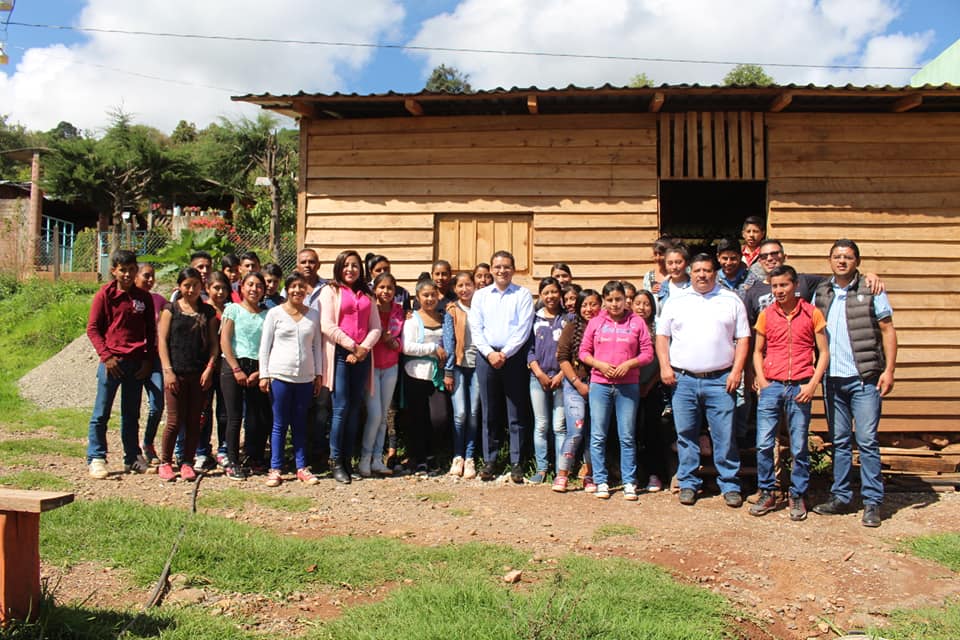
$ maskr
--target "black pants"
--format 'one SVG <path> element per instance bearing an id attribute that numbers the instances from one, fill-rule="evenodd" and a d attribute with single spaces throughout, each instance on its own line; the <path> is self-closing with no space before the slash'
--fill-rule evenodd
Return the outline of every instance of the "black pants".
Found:
<path id="1" fill-rule="evenodd" d="M 227 453 L 230 463 L 239 464 L 240 428 L 245 416 L 245 452 L 252 462 L 261 465 L 265 464 L 265 448 L 272 421 L 269 396 L 259 390 L 259 386 L 242 386 L 238 384 L 231 369 L 224 363 L 221 370 L 220 387 L 227 415 L 226 434 Z M 243 372 L 248 375 L 258 370 L 258 361 L 239 357 L 238 363 Z"/>
<path id="2" fill-rule="evenodd" d="M 409 419 L 408 423 L 409 427 L 406 438 L 408 457 L 412 463 L 422 463 L 437 453 L 445 436 L 450 431 L 451 419 L 450 399 L 447 393 L 437 390 L 432 381 L 415 379 L 404 372 L 404 393 Z"/>
<path id="3" fill-rule="evenodd" d="M 501 369 L 494 369 L 485 358 L 478 353 L 476 371 L 479 384 L 482 413 L 483 451 L 484 462 L 490 463 L 495 462 L 500 449 L 501 435 L 506 425 L 509 431 L 510 461 L 513 465 L 520 463 L 525 434 L 529 430 L 530 418 L 529 372 L 526 366 L 526 351 L 522 350 L 507 360 Z"/>
<path id="4" fill-rule="evenodd" d="M 656 385 L 645 397 L 640 399 L 637 416 L 638 431 L 637 438 L 639 453 L 639 467 L 646 475 L 656 475 L 667 484 L 677 467 L 677 455 L 672 449 L 671 445 L 676 439 L 676 433 L 671 420 L 662 420 L 661 415 L 664 406 L 661 385 Z M 638 472 L 638 482 L 643 483 L 644 479 Z"/>

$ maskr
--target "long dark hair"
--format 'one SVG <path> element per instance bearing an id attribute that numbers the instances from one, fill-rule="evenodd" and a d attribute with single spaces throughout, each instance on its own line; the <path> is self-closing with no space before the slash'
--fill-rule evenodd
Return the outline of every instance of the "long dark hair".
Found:
<path id="1" fill-rule="evenodd" d="M 574 355 L 574 366 L 578 366 L 580 361 L 578 356 L 584 332 L 587 325 L 587 320 L 582 317 L 581 312 L 582 306 L 585 300 L 591 296 L 596 297 L 602 305 L 602 296 L 596 290 L 590 289 L 584 289 L 579 292 L 575 303 L 574 316 L 574 320 L 575 326 L 573 338 L 572 351 Z"/>
<path id="2" fill-rule="evenodd" d="M 338 255 L 334 263 L 333 270 L 333 277 L 335 286 L 351 288 L 355 293 L 362 292 L 367 293 L 364 290 L 367 284 L 365 272 L 364 261 L 356 250 L 345 250 Z M 343 280 L 342 276 L 345 265 L 350 256 L 356 258 L 359 268 L 359 274 L 357 280 L 351 285 L 347 285 Z"/>

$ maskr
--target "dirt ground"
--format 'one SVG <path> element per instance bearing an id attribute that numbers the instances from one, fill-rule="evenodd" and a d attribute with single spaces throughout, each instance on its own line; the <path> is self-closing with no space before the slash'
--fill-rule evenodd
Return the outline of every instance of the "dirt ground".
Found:
<path id="1" fill-rule="evenodd" d="M 305 513 L 281 513 L 251 504 L 243 509 L 217 511 L 220 515 L 290 536 L 317 537 L 329 535 L 388 536 L 423 545 L 476 541 L 509 544 L 529 553 L 538 564 L 572 552 L 599 558 L 617 556 L 659 564 L 683 582 L 700 585 L 724 596 L 741 608 L 743 637 L 834 638 L 830 623 L 848 631 L 882 623 L 891 609 L 941 605 L 945 597 L 960 593 L 960 577 L 939 565 L 896 551 L 897 542 L 911 536 L 957 530 L 960 493 L 890 493 L 885 505 L 883 526 L 875 530 L 861 527 L 858 514 L 827 517 L 811 514 L 805 522 L 790 522 L 785 509 L 760 518 L 749 516 L 747 508 L 729 509 L 718 495 L 706 495 L 693 507 L 682 507 L 673 493 L 643 494 L 638 502 L 625 502 L 618 491 L 606 502 L 579 491 L 557 495 L 548 486 L 512 485 L 504 480 L 487 483 L 444 476 L 370 479 L 343 486 L 326 477 L 314 488 L 290 480 L 274 490 L 264 486 L 262 477 L 235 484 L 216 471 L 202 480 L 200 495 L 229 487 L 279 496 L 315 496 L 315 504 Z M 342 606 L 379 599 L 397 585 L 387 584 L 368 591 L 326 590 L 294 594 L 284 603 L 274 603 L 263 597 L 213 593 L 202 588 L 174 589 L 168 601 L 203 602 L 213 614 L 241 613 L 255 616 L 257 630 L 295 632 L 304 620 L 336 616 Z M 45 470 L 64 476 L 75 485 L 77 501 L 120 496 L 152 504 L 188 507 L 192 485 L 179 482 L 164 485 L 156 476 L 119 474 L 119 457 L 114 455 L 110 479 L 101 481 L 89 479 L 81 462 L 65 468 L 61 458 L 51 457 Z M 43 573 L 58 580 L 60 598 L 104 606 L 139 605 L 150 590 L 132 589 L 120 571 L 83 564 L 64 573 L 46 566 Z M 602 525 L 631 525 L 637 533 L 603 538 L 594 534 Z M 120 451 L 118 434 L 111 432 L 110 451 Z"/>

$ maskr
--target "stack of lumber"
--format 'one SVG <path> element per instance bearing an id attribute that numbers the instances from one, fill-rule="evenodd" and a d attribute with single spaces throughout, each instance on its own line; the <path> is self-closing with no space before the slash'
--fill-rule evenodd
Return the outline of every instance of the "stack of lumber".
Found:
<path id="1" fill-rule="evenodd" d="M 938 438 L 933 435 L 924 434 L 924 438 L 900 438 L 892 440 L 891 446 L 880 446 L 881 462 L 884 475 L 911 485 L 917 481 L 930 485 L 938 485 L 950 488 L 960 488 L 960 443 L 950 443 L 948 438 Z M 855 454 L 854 463 L 859 464 L 858 455 Z"/>

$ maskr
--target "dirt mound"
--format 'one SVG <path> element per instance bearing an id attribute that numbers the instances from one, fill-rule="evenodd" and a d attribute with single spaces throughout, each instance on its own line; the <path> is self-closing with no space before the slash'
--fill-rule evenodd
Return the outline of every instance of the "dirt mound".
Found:
<path id="1" fill-rule="evenodd" d="M 96 378 L 99 359 L 95 350 L 86 335 L 82 335 L 73 341 L 57 354 L 24 375 L 18 382 L 20 393 L 24 398 L 33 402 L 41 409 L 92 407 L 96 394 L 97 382 Z"/>

